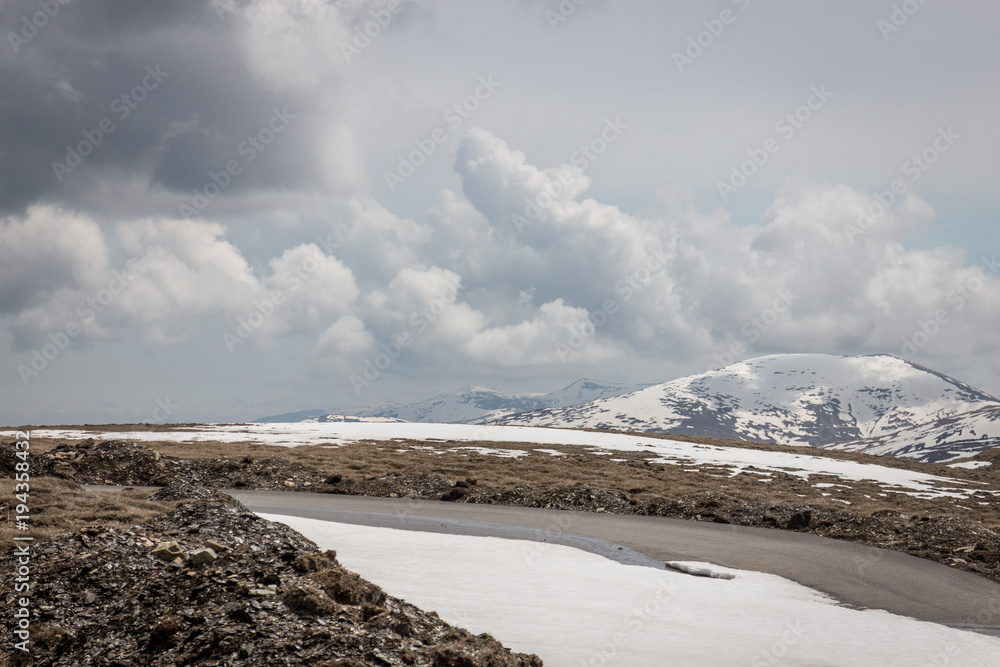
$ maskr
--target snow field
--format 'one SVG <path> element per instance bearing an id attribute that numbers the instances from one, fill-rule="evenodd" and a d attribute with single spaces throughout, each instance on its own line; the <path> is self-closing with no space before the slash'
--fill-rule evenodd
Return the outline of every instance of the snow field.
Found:
<path id="1" fill-rule="evenodd" d="M 324 547 L 336 550 L 341 563 L 383 589 L 476 634 L 488 632 L 515 651 L 537 653 L 549 667 L 612 667 L 813 665 L 825 667 L 943 665 L 984 666 L 1000 664 L 1000 639 L 877 611 L 860 611 L 842 607 L 821 593 L 776 576 L 697 563 L 675 564 L 697 572 L 734 576 L 728 580 L 623 564 L 566 546 L 360 526 L 265 514 L 263 518 L 287 524 Z"/>

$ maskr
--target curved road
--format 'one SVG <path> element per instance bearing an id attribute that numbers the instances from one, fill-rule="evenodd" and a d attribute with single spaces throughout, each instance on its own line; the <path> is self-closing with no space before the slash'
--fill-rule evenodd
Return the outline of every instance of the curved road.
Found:
<path id="1" fill-rule="evenodd" d="M 881 609 L 913 618 L 1000 635 L 1000 586 L 982 577 L 904 554 L 803 533 L 662 518 L 406 499 L 375 498 L 312 493 L 230 490 L 226 491 L 255 512 L 305 517 L 346 523 L 468 535 L 509 537 L 567 544 L 633 564 L 661 566 L 664 561 L 703 561 L 728 567 L 772 573 L 829 594 L 846 605 L 872 609 Z"/>

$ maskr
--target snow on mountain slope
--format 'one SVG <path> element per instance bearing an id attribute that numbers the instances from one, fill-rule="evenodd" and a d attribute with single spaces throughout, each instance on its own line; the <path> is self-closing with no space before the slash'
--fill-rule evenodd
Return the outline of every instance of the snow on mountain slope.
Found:
<path id="1" fill-rule="evenodd" d="M 362 417 L 394 418 L 412 422 L 457 423 L 466 423 L 496 418 L 521 412 L 550 408 L 559 408 L 607 397 L 620 395 L 638 389 L 637 385 L 609 384 L 586 379 L 581 379 L 558 391 L 547 394 L 507 394 L 486 387 L 470 386 L 460 390 L 408 405 L 389 405 L 370 408 L 341 410 L 338 414 Z"/>
<path id="2" fill-rule="evenodd" d="M 825 447 L 895 455 L 927 461 L 947 460 L 1000 445 L 1000 400 L 934 371 L 888 355 L 850 357 L 816 354 L 788 354 L 763 357 L 651 387 L 633 393 L 560 409 L 551 409 L 495 419 L 494 423 L 664 432 Z"/>
<path id="3" fill-rule="evenodd" d="M 407 421 L 390 417 L 361 417 L 348 415 L 330 414 L 303 419 L 300 423 L 396 423 L 406 422 Z"/>
<path id="4" fill-rule="evenodd" d="M 535 410 L 549 407 L 535 394 L 505 394 L 486 387 L 470 386 L 458 391 L 441 395 L 422 401 L 406 405 L 391 405 L 360 409 L 344 410 L 337 412 L 362 417 L 394 418 L 412 422 L 464 423 L 490 416 L 499 416 L 516 412 Z"/>
<path id="5" fill-rule="evenodd" d="M 945 417 L 867 440 L 861 440 L 825 445 L 826 448 L 844 451 L 857 451 L 877 455 L 886 455 L 917 459 L 929 462 L 940 462 L 973 455 L 985 449 L 1000 447 L 1000 405 L 993 405 L 950 417 Z"/>
<path id="6" fill-rule="evenodd" d="M 321 409 L 306 410 L 273 415 L 256 419 L 253 423 L 287 423 L 303 421 L 308 419 L 320 417 L 327 414 L 328 411 Z"/>
<path id="7" fill-rule="evenodd" d="M 581 379 L 558 391 L 550 393 L 540 397 L 546 404 L 547 408 L 557 408 L 568 407 L 590 401 L 617 396 L 636 391 L 650 385 L 631 385 L 616 383 L 605 383 L 588 379 Z"/>

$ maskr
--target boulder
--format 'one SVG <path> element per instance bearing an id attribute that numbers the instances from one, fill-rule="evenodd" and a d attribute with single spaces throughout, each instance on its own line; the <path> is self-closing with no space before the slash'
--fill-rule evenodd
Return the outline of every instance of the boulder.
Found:
<path id="1" fill-rule="evenodd" d="M 179 557 L 183 559 L 187 559 L 187 555 L 176 541 L 172 541 L 159 543 L 150 553 L 161 560 L 169 562 L 174 560 Z"/>
<path id="2" fill-rule="evenodd" d="M 204 548 L 194 550 L 189 553 L 189 560 L 192 565 L 200 565 L 210 563 L 218 558 L 217 553 L 212 548 L 206 547 Z"/>
<path id="3" fill-rule="evenodd" d="M 795 513 L 790 517 L 787 523 L 787 529 L 792 530 L 796 530 L 809 527 L 811 521 L 812 515 L 810 510 L 803 510 Z"/>

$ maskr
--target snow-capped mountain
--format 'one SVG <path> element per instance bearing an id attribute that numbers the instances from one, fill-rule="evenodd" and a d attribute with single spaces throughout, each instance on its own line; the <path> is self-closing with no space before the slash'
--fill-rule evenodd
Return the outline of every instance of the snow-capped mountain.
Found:
<path id="1" fill-rule="evenodd" d="M 584 378 L 586 379 L 581 379 L 562 389 L 539 397 L 546 404 L 546 408 L 563 408 L 595 400 L 614 397 L 640 390 L 651 385 L 648 384 L 634 384 L 604 383 Z"/>
<path id="2" fill-rule="evenodd" d="M 299 423 L 397 423 L 406 423 L 406 420 L 389 417 L 362 417 L 349 415 L 329 414 L 320 415 L 301 420 Z"/>
<path id="3" fill-rule="evenodd" d="M 826 448 L 844 451 L 861 451 L 868 454 L 896 456 L 934 462 L 973 455 L 985 449 L 1000 447 L 1000 405 L 993 405 L 951 416 L 946 416 L 891 433 L 866 440 L 829 444 Z"/>
<path id="4" fill-rule="evenodd" d="M 328 414 L 329 411 L 321 409 L 306 410 L 279 414 L 256 419 L 253 423 L 291 423 L 300 422 L 312 418 L 316 418 Z"/>
<path id="5" fill-rule="evenodd" d="M 256 420 L 260 422 L 298 422 L 302 421 L 319 422 L 352 420 L 368 420 L 448 423 L 470 423 L 528 411 L 550 408 L 559 408 L 631 392 L 647 385 L 631 385 L 600 382 L 588 379 L 581 379 L 560 390 L 546 394 L 519 393 L 515 394 L 503 393 L 486 387 L 470 386 L 452 393 L 444 394 L 422 401 L 406 405 L 391 404 L 365 408 L 356 408 L 333 411 L 305 411 Z"/>
<path id="6" fill-rule="evenodd" d="M 1000 446 L 1000 400 L 927 368 L 887 355 L 849 357 L 817 354 L 788 354 L 762 357 L 622 395 L 558 409 L 549 409 L 491 419 L 493 423 L 628 430 L 684 434 L 813 446 L 900 456 L 926 461 L 944 461 Z"/>
<path id="7" fill-rule="evenodd" d="M 336 412 L 362 417 L 394 418 L 412 422 L 464 423 L 487 417 L 500 416 L 517 412 L 540 409 L 549 406 L 541 400 L 541 395 L 529 394 L 506 394 L 486 387 L 470 386 L 457 391 L 407 405 L 386 405 L 369 408 L 342 410 Z"/>
<path id="8" fill-rule="evenodd" d="M 414 422 L 457 423 L 471 423 L 523 412 L 551 408 L 560 408 L 598 399 L 621 395 L 637 389 L 637 385 L 612 384 L 582 379 L 562 389 L 548 394 L 505 393 L 481 386 L 470 386 L 457 391 L 407 405 L 390 405 L 364 409 L 342 410 L 337 413 L 365 417 L 393 418 Z"/>

